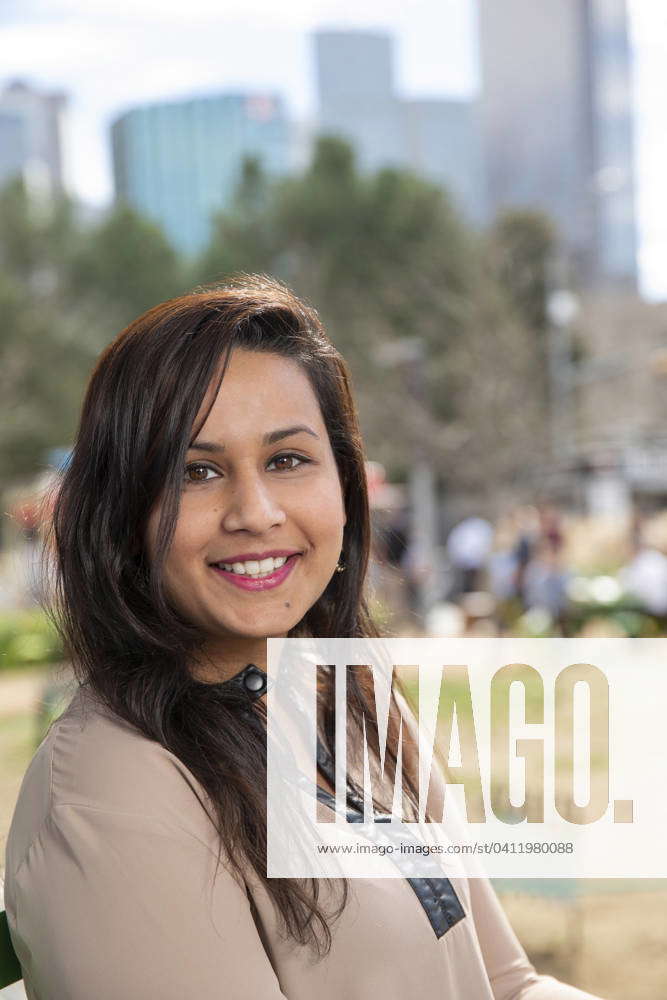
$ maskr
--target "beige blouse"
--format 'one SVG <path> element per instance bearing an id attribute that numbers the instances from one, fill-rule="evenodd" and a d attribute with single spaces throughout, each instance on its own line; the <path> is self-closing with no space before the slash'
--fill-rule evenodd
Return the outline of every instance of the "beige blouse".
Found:
<path id="1" fill-rule="evenodd" d="M 79 688 L 67 710 L 43 740 L 24 778 L 7 842 L 5 901 L 13 943 L 23 968 L 28 1000 L 370 1000 L 493 1000 L 591 1000 L 590 995 L 535 973 L 509 925 L 488 880 L 451 880 L 466 915 L 438 937 L 412 888 L 405 879 L 351 879 L 348 906 L 333 927 L 333 944 L 328 956 L 318 961 L 309 949 L 284 939 L 270 899 L 260 884 L 242 886 L 222 867 L 213 882 L 217 852 L 216 833 L 204 807 L 205 792 L 189 770 L 172 754 L 104 709 L 86 688 Z"/>

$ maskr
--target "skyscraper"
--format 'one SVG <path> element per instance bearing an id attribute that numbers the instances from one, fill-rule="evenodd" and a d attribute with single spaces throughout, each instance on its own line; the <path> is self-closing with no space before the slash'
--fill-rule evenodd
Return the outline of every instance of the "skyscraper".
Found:
<path id="1" fill-rule="evenodd" d="M 461 99 L 430 98 L 402 101 L 404 153 L 406 166 L 446 189 L 471 223 L 484 222 L 483 206 L 481 197 L 482 187 L 480 136 L 477 108 L 473 101 Z"/>
<path id="2" fill-rule="evenodd" d="M 482 123 L 487 205 L 490 217 L 506 207 L 527 206 L 545 210 L 555 219 L 575 269 L 585 284 L 610 283 L 634 287 L 637 273 L 637 243 L 634 201 L 633 114 L 626 0 L 479 0 L 482 83 Z"/>
<path id="3" fill-rule="evenodd" d="M 229 206 L 238 183 L 244 158 L 250 155 L 259 158 L 268 175 L 277 175 L 288 172 L 291 154 L 290 130 L 281 99 L 274 95 L 234 93 L 140 106 L 124 113 L 112 125 L 113 164 L 116 194 L 144 214 L 161 224 L 174 246 L 191 255 L 203 249 L 210 235 L 212 214 Z"/>
<path id="4" fill-rule="evenodd" d="M 354 148 L 360 170 L 370 172 L 389 166 L 408 168 L 448 189 L 458 206 L 471 218 L 477 220 L 481 215 L 480 192 L 479 134 L 473 102 L 444 99 L 403 100 L 395 89 L 393 41 L 389 35 L 363 31 L 342 31 L 320 30 L 314 35 L 318 102 L 318 129 L 321 133 L 339 135 L 349 141 Z"/>
<path id="5" fill-rule="evenodd" d="M 62 144 L 62 116 L 66 101 L 65 94 L 58 92 L 45 92 L 37 90 L 20 81 L 13 81 L 0 92 L 0 184 L 7 182 L 10 178 L 21 175 L 39 183 L 53 194 L 61 191 L 63 187 Z"/>
<path id="6" fill-rule="evenodd" d="M 388 35 L 357 31 L 323 31 L 315 33 L 317 87 L 319 102 L 318 128 L 322 132 L 347 138 L 354 147 L 360 168 L 368 172 L 387 165 L 399 166 L 404 163 L 405 155 L 402 145 L 402 128 L 400 108 L 394 92 L 393 53 L 392 39 Z"/>

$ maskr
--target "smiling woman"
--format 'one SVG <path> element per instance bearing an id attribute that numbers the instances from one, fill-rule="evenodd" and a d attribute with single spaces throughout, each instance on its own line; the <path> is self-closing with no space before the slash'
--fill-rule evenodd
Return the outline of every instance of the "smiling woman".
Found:
<path id="1" fill-rule="evenodd" d="M 516 940 L 486 879 L 281 879 L 266 877 L 266 638 L 273 636 L 375 636 L 364 597 L 370 530 L 363 452 L 345 363 L 327 338 L 316 314 L 276 281 L 247 277 L 237 284 L 205 290 L 159 305 L 131 324 L 105 351 L 90 379 L 73 454 L 54 495 L 52 543 L 56 575 L 54 610 L 80 685 L 70 705 L 43 740 L 24 778 L 7 843 L 5 897 L 9 927 L 31 1000 L 181 1000 L 188 995 L 203 1000 L 363 1000 L 379 994 L 383 999 L 574 1000 L 587 995 L 536 974 Z M 393 791 L 402 719 L 412 726 L 406 706 L 392 694 L 384 765 L 362 670 L 352 675 L 348 689 L 349 725 L 372 734 L 369 762 Z M 335 768 L 332 677 L 322 670 L 318 781 L 325 804 Z M 402 773 L 405 809 L 415 815 L 414 769 L 408 756 Z M 359 791 L 351 779 L 349 803 Z"/>

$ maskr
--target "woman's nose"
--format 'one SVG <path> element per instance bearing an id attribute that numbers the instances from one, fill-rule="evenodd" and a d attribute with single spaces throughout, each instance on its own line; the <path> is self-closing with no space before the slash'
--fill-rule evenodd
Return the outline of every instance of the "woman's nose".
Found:
<path id="1" fill-rule="evenodd" d="M 259 476 L 254 475 L 237 480 L 229 496 L 229 502 L 222 521 L 224 529 L 228 531 L 246 530 L 258 534 L 265 532 L 274 526 L 283 524 L 286 519 L 286 514 L 269 487 Z"/>

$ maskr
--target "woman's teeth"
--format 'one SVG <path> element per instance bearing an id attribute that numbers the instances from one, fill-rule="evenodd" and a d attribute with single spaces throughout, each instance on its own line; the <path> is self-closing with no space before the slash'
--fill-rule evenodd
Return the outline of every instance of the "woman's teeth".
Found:
<path id="1" fill-rule="evenodd" d="M 236 562 L 232 564 L 228 563 L 220 563 L 215 564 L 228 572 L 233 572 L 234 574 L 255 577 L 259 577 L 268 575 L 284 565 L 288 557 L 281 557 L 273 558 L 269 557 L 260 561 Z"/>

